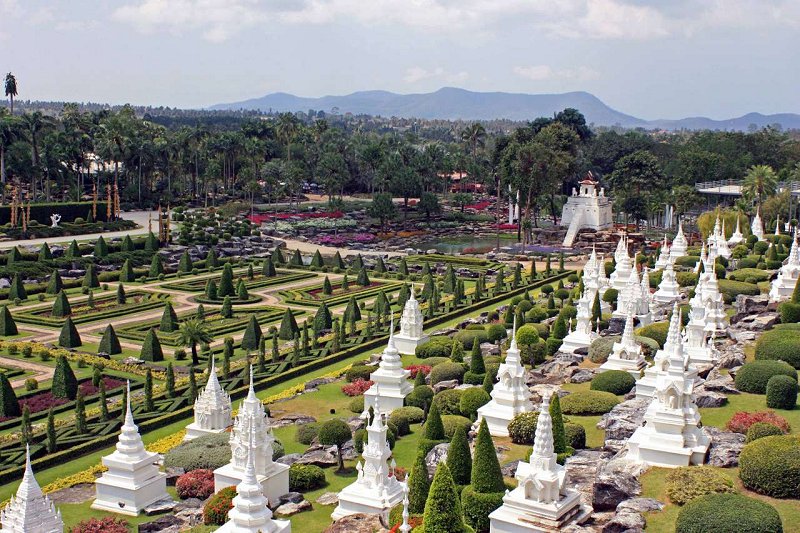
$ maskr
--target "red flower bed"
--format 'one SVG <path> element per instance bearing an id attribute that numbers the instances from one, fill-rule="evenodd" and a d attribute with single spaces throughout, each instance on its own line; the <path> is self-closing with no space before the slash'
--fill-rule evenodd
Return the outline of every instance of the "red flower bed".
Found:
<path id="1" fill-rule="evenodd" d="M 204 525 L 222 525 L 226 522 L 228 512 L 233 508 L 232 499 L 237 495 L 235 487 L 226 487 L 212 496 L 204 506 L 203 513 Z"/>
<path id="2" fill-rule="evenodd" d="M 496 224 L 494 227 L 501 230 L 514 230 L 514 231 L 518 229 L 518 225 L 516 224 L 512 224 L 505 223 L 501 224 Z"/>
<path id="3" fill-rule="evenodd" d="M 111 517 L 105 517 L 100 519 L 96 518 L 92 518 L 82 521 L 77 525 L 71 528 L 71 533 L 128 533 L 129 529 L 128 524 L 124 519 Z"/>
<path id="4" fill-rule="evenodd" d="M 493 202 L 487 201 L 481 201 L 483 202 L 478 202 L 474 204 L 467 205 L 466 204 L 465 209 L 477 210 L 484 210 L 493 205 Z"/>
<path id="5" fill-rule="evenodd" d="M 125 381 L 118 379 L 104 376 L 102 380 L 105 386 L 107 392 L 125 385 Z M 79 384 L 79 387 L 85 396 L 88 396 L 99 393 L 99 387 L 94 386 L 90 379 Z"/>
<path id="6" fill-rule="evenodd" d="M 771 424 L 779 428 L 785 433 L 789 433 L 790 429 L 788 421 L 784 418 L 776 414 L 772 411 L 761 411 L 757 412 L 738 412 L 734 414 L 728 422 L 726 426 L 728 430 L 737 433 L 746 434 L 750 426 L 758 422 L 763 422 Z"/>
<path id="7" fill-rule="evenodd" d="M 23 398 L 18 401 L 22 410 L 26 405 L 32 414 L 46 410 L 67 403 L 69 399 L 54 397 L 50 391 L 43 391 L 43 392 Z M 94 386 L 90 378 L 79 383 L 79 388 L 86 397 L 99 393 L 99 388 Z M 125 385 L 124 381 L 115 378 L 107 377 L 102 377 L 107 391 L 115 389 Z"/>
<path id="8" fill-rule="evenodd" d="M 214 476 L 213 471 L 206 469 L 197 469 L 189 472 L 180 476 L 176 482 L 176 490 L 178 495 L 181 499 L 196 498 L 204 500 L 214 493 Z"/>
<path id="9" fill-rule="evenodd" d="M 368 380 L 358 379 L 353 382 L 345 385 L 341 387 L 342 392 L 348 396 L 353 397 L 363 395 L 372 385 L 374 381 Z"/>
<path id="10" fill-rule="evenodd" d="M 418 372 L 422 371 L 423 375 L 427 376 L 431 370 L 431 365 L 410 365 L 405 369 L 411 371 L 411 378 L 416 378 Z"/>

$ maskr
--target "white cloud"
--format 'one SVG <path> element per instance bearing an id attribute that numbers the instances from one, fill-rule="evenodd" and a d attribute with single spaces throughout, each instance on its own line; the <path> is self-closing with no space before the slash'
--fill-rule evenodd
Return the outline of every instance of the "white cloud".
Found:
<path id="1" fill-rule="evenodd" d="M 407 68 L 403 80 L 409 84 L 415 84 L 421 81 L 430 80 L 435 80 L 444 81 L 448 83 L 457 83 L 465 81 L 469 78 L 469 74 L 464 71 L 453 73 L 447 72 L 442 67 L 438 67 L 429 70 L 419 66 Z"/>
<path id="2" fill-rule="evenodd" d="M 600 76 L 599 72 L 589 67 L 582 66 L 574 68 L 555 69 L 548 65 L 535 65 L 531 66 L 517 66 L 513 68 L 513 72 L 517 75 L 524 78 L 535 81 L 565 80 L 580 81 L 586 81 L 596 79 Z"/>

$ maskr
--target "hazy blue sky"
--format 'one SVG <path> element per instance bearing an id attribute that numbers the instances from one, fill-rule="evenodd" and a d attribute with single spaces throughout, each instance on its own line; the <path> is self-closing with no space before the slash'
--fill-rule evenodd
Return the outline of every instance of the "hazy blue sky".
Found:
<path id="1" fill-rule="evenodd" d="M 199 107 L 282 91 L 307 96 L 348 93 L 359 90 L 384 89 L 402 93 L 431 91 L 446 85 L 475 90 L 537 93 L 588 90 L 619 111 L 649 119 L 703 115 L 721 119 L 750 112 L 800 112 L 800 0 L 57 0 L 0 0 L 0 71 L 17 74 L 21 98 Z"/>

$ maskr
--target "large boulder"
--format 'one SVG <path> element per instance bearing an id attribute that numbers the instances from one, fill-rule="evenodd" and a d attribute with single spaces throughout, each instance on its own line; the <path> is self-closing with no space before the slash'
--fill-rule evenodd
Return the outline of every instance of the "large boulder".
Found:
<path id="1" fill-rule="evenodd" d="M 459 384 L 457 380 L 448 380 L 444 381 L 437 382 L 433 387 L 434 393 L 438 393 L 444 390 L 455 389 Z"/>
<path id="2" fill-rule="evenodd" d="M 301 464 L 308 464 L 318 466 L 323 468 L 338 465 L 338 460 L 335 454 L 330 452 L 327 450 L 320 447 L 313 446 L 306 451 L 302 456 L 302 457 L 294 462 Z"/>
<path id="3" fill-rule="evenodd" d="M 643 532 L 646 523 L 644 517 L 639 512 L 618 512 L 612 519 L 603 526 L 602 533 L 638 533 Z"/>
<path id="4" fill-rule="evenodd" d="M 382 523 L 378 515 L 356 514 L 352 514 L 344 517 L 336 521 L 325 530 L 324 533 L 384 533 L 388 531 L 386 527 Z"/>
<path id="5" fill-rule="evenodd" d="M 628 439 L 634 433 L 636 429 L 642 426 L 646 409 L 650 402 L 650 399 L 634 399 L 636 398 L 619 403 L 608 413 L 602 415 L 601 419 L 597 424 L 597 428 L 605 430 L 605 439 L 615 441 Z"/>
<path id="6" fill-rule="evenodd" d="M 279 506 L 275 510 L 276 515 L 285 517 L 292 516 L 301 512 L 308 511 L 312 509 L 312 503 L 306 500 L 302 500 L 301 502 L 297 503 L 290 502 Z"/>
<path id="7" fill-rule="evenodd" d="M 445 462 L 447 459 L 449 443 L 442 443 L 433 447 L 428 453 L 425 458 L 426 467 L 430 476 L 434 475 L 437 467 L 440 462 Z"/>
<path id="8" fill-rule="evenodd" d="M 593 485 L 593 493 L 592 506 L 596 511 L 615 510 L 621 502 L 639 496 L 641 492 L 641 485 L 638 480 L 638 476 L 642 473 L 645 467 L 640 464 L 623 460 L 611 460 L 600 467 Z"/>
<path id="9" fill-rule="evenodd" d="M 582 494 L 582 501 L 586 504 L 591 504 L 593 497 L 593 486 L 601 465 L 607 461 L 612 457 L 611 453 L 600 450 L 577 450 L 574 454 L 566 459 L 565 465 L 571 485 Z"/>
<path id="10" fill-rule="evenodd" d="M 694 388 L 694 398 L 696 405 L 700 408 L 716 408 L 724 406 L 727 402 L 727 397 L 720 392 L 708 390 L 705 386 L 702 385 Z"/>
<path id="11" fill-rule="evenodd" d="M 716 467 L 734 467 L 738 466 L 739 456 L 745 444 L 745 435 L 738 433 L 724 431 L 712 426 L 707 426 L 702 429 L 711 439 L 707 464 Z"/>

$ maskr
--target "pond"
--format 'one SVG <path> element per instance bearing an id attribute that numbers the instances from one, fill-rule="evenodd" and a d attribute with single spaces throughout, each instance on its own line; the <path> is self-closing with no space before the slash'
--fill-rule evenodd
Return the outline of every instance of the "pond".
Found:
<path id="1" fill-rule="evenodd" d="M 432 249 L 436 249 L 439 253 L 450 254 L 469 253 L 480 254 L 490 252 L 495 249 L 497 242 L 497 236 L 466 236 L 459 236 L 417 241 L 411 243 L 412 247 L 425 251 Z M 502 234 L 500 240 L 501 247 L 509 245 L 514 242 L 517 236 L 509 234 Z"/>

